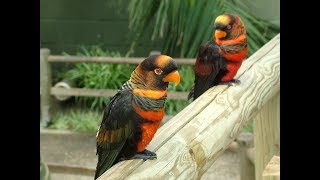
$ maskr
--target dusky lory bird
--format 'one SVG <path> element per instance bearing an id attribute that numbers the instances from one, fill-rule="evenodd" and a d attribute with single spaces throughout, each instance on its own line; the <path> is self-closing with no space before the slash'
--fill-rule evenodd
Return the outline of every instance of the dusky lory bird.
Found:
<path id="1" fill-rule="evenodd" d="M 194 69 L 195 77 L 194 85 L 191 90 L 187 99 L 191 99 L 193 96 L 193 101 L 205 92 L 205 91 L 214 86 L 220 84 L 224 84 L 231 85 L 238 84 L 241 82 L 234 78 L 244 59 L 246 58 L 248 50 L 247 44 L 246 31 L 245 27 L 241 19 L 237 15 L 233 14 L 227 14 L 227 13 L 218 16 L 215 20 L 214 25 L 215 30 L 210 40 L 206 43 L 200 46 L 197 56 Z"/>
<path id="2" fill-rule="evenodd" d="M 141 62 L 132 73 L 129 80 L 119 89 L 105 109 L 100 127 L 97 134 L 97 149 L 98 161 L 96 169 L 95 180 L 108 169 L 119 161 L 131 159 L 156 159 L 155 153 L 145 149 L 152 139 L 158 128 L 164 116 L 164 107 L 167 95 L 167 89 L 169 82 L 174 82 L 179 85 L 180 80 L 180 76 L 177 69 L 177 64 L 171 57 L 164 55 L 152 55 Z"/>

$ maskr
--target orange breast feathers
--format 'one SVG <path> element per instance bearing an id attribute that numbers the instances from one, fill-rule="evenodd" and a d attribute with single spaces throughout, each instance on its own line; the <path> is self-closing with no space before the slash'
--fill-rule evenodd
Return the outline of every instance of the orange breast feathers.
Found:
<path id="1" fill-rule="evenodd" d="M 224 82 L 230 81 L 234 78 L 237 73 L 237 72 L 240 67 L 242 63 L 243 62 L 228 62 L 227 64 L 227 68 L 228 72 L 222 77 L 221 81 Z"/>
<path id="2" fill-rule="evenodd" d="M 240 62 L 242 62 L 245 58 L 248 52 L 248 48 L 247 47 L 243 49 L 242 49 L 235 53 L 227 53 L 219 49 L 219 53 L 229 61 Z M 244 35 L 240 35 L 238 38 L 230 40 L 218 40 L 217 38 L 216 43 L 219 45 L 232 45 L 241 44 L 245 42 L 246 40 L 246 36 Z"/>
<path id="3" fill-rule="evenodd" d="M 139 142 L 138 143 L 137 151 L 140 152 L 144 150 L 146 146 L 150 143 L 159 126 L 164 115 L 164 108 L 162 108 L 157 111 L 146 111 L 135 105 L 133 105 L 134 110 L 143 118 L 150 121 L 151 122 L 142 123 L 140 127 L 142 131 L 141 141 Z"/>
<path id="4" fill-rule="evenodd" d="M 142 137 L 140 142 L 138 142 L 137 148 L 137 152 L 142 152 L 151 141 L 153 139 L 154 135 L 159 127 L 161 121 L 157 121 L 159 122 L 154 122 L 149 124 L 145 123 L 146 124 L 142 124 L 141 128 L 142 132 Z"/>
<path id="5" fill-rule="evenodd" d="M 246 48 L 244 49 L 239 52 L 233 54 L 229 53 L 226 53 L 220 49 L 219 52 L 222 56 L 226 58 L 227 61 L 242 62 L 245 58 L 248 52 L 248 48 Z"/>

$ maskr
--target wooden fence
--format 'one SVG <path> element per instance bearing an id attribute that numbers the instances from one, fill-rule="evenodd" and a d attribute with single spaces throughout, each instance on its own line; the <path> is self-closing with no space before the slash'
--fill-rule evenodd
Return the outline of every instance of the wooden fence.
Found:
<path id="1" fill-rule="evenodd" d="M 112 179 L 200 179 L 203 174 L 235 139 L 240 132 L 250 119 L 254 119 L 254 144 L 255 142 L 254 168 L 255 175 L 251 176 L 257 180 L 262 180 L 263 171 L 273 156 L 279 156 L 280 146 L 279 123 L 280 125 L 279 109 L 280 87 L 280 33 L 244 62 L 237 75 L 241 81 L 241 85 L 229 87 L 225 85 L 216 86 L 210 89 L 180 112 L 169 121 L 160 127 L 151 143 L 147 148 L 157 153 L 158 159 L 145 161 L 141 160 L 131 160 L 119 162 L 99 177 L 99 180 Z"/>
<path id="2" fill-rule="evenodd" d="M 74 88 L 62 88 L 52 87 L 51 74 L 51 63 L 79 63 L 83 62 L 90 63 L 111 63 L 122 64 L 120 63 L 129 64 L 139 64 L 146 57 L 123 58 L 125 57 L 93 57 L 71 56 L 64 56 L 50 55 L 50 50 L 44 48 L 40 50 L 40 88 L 41 100 L 40 104 L 41 114 L 41 121 L 45 126 L 50 120 L 51 95 L 64 96 L 77 96 L 106 97 L 111 97 L 118 91 L 115 89 L 96 89 Z M 188 92 L 175 92 L 169 91 L 167 97 L 169 99 L 187 99 Z M 194 65 L 196 59 L 191 59 L 175 58 L 178 65 Z"/>
<path id="3" fill-rule="evenodd" d="M 161 179 L 200 179 L 204 173 L 226 149 L 230 146 L 250 119 L 254 119 L 254 138 L 245 135 L 237 138 L 241 164 L 241 180 L 280 178 L 279 161 L 276 162 L 277 166 L 273 166 L 273 175 L 265 172 L 273 161 L 272 157 L 280 155 L 280 118 L 279 114 L 280 94 L 280 33 L 244 62 L 237 74 L 237 78 L 241 81 L 241 85 L 231 87 L 224 85 L 217 86 L 210 89 L 180 112 L 158 130 L 153 140 L 147 148 L 157 153 L 158 159 L 154 160 L 131 160 L 120 162 L 104 173 L 98 180 L 113 179 Z M 40 53 L 41 65 L 41 110 L 43 121 L 49 121 L 50 95 L 75 95 L 98 96 L 113 95 L 114 90 L 93 90 L 79 89 L 57 90 L 51 87 L 50 62 L 69 62 L 73 63 L 80 62 L 117 63 L 119 62 L 137 64 L 145 58 L 101 58 L 51 56 L 48 49 L 41 49 Z M 179 64 L 194 65 L 194 59 L 176 59 Z M 187 94 L 182 94 L 170 96 L 177 99 L 185 99 Z"/>

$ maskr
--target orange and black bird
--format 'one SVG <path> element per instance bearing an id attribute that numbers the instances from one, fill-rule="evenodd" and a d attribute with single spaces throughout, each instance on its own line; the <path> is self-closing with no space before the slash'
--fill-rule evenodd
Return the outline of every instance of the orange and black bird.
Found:
<path id="1" fill-rule="evenodd" d="M 129 80 L 124 84 L 112 98 L 110 102 L 105 108 L 101 124 L 97 134 L 97 149 L 98 161 L 95 174 L 95 180 L 108 169 L 119 161 L 131 159 L 154 159 L 157 157 L 155 153 L 145 149 L 152 139 L 158 128 L 164 116 L 164 107 L 167 95 L 167 89 L 169 82 L 174 82 L 179 85 L 180 80 L 180 76 L 178 71 L 176 62 L 171 57 L 164 55 L 152 55 L 141 62 L 132 73 Z"/>
<path id="2" fill-rule="evenodd" d="M 191 99 L 193 96 L 193 101 L 205 92 L 205 91 L 214 86 L 220 84 L 224 84 L 231 85 L 240 83 L 240 81 L 234 78 L 244 59 L 246 58 L 248 50 L 247 44 L 246 31 L 245 27 L 241 19 L 237 15 L 233 14 L 227 14 L 227 13 L 218 16 L 215 20 L 214 25 L 215 30 L 210 40 L 206 43 L 200 46 L 197 56 L 194 69 L 195 77 L 194 85 L 191 90 L 187 99 Z"/>

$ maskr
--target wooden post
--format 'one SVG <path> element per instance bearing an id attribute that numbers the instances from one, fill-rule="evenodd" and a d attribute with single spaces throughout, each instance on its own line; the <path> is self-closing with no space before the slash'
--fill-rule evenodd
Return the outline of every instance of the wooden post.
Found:
<path id="1" fill-rule="evenodd" d="M 254 166 L 255 162 L 255 149 L 253 146 L 252 148 L 248 148 L 246 153 L 248 158 Z"/>
<path id="2" fill-rule="evenodd" d="M 273 156 L 272 158 L 265 168 L 262 175 L 263 180 L 280 180 L 280 157 L 278 156 Z"/>
<path id="3" fill-rule="evenodd" d="M 265 105 L 257 115 L 254 121 L 254 133 L 255 155 L 255 174 L 256 180 L 262 180 L 262 173 L 267 164 L 271 158 L 275 155 L 280 155 L 280 93 L 278 93 L 268 102 Z"/>
<path id="4" fill-rule="evenodd" d="M 247 152 L 248 148 L 254 147 L 253 146 L 253 135 L 250 133 L 242 133 L 238 136 L 237 141 L 240 148 L 239 152 L 240 160 L 240 174 L 241 180 L 255 180 L 255 175 L 254 166 L 249 158 L 248 159 Z"/>
<path id="5" fill-rule="evenodd" d="M 49 53 L 50 55 L 50 50 L 48 49 L 40 49 L 40 84 L 41 98 L 40 102 L 41 116 L 41 122 L 43 126 L 47 126 L 47 124 L 50 120 L 50 101 L 51 95 L 50 97 L 51 83 L 51 70 L 50 65 L 48 61 Z"/>

